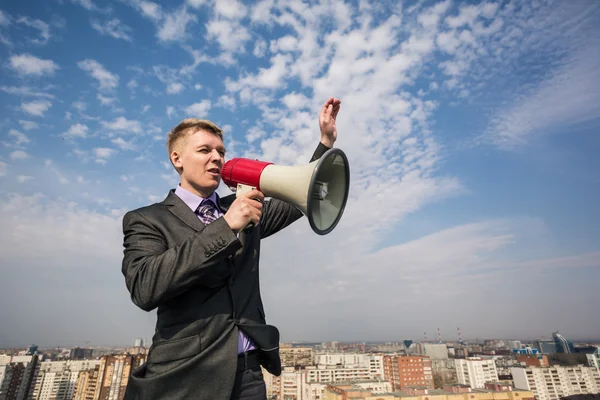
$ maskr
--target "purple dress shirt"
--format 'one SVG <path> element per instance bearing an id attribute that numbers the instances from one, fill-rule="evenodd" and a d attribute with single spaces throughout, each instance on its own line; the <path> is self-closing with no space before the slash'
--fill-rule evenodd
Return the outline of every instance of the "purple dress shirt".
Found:
<path id="1" fill-rule="evenodd" d="M 184 202 L 194 213 L 201 203 L 205 199 L 195 194 L 190 192 L 178 185 L 175 190 L 175 194 L 184 201 Z M 238 354 L 255 349 L 253 341 L 239 328 L 238 349 Z M 217 210 L 216 214 L 217 218 L 224 215 L 222 210 L 218 209 L 216 192 L 213 192 L 209 198 L 215 205 Z"/>

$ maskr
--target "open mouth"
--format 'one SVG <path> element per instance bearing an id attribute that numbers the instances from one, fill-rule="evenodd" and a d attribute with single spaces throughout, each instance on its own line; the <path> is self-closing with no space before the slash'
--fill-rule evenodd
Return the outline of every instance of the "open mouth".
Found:
<path id="1" fill-rule="evenodd" d="M 216 175 L 220 174 L 220 172 L 219 168 L 212 168 L 208 170 L 208 172 L 214 174 L 218 174 Z"/>

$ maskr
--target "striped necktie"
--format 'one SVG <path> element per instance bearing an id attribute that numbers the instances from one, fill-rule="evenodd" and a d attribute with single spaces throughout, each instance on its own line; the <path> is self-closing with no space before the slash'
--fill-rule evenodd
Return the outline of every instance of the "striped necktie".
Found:
<path id="1" fill-rule="evenodd" d="M 205 199 L 200 205 L 197 210 L 197 214 L 198 214 L 202 222 L 207 225 L 213 222 L 217 219 L 217 210 L 215 204 L 211 200 Z"/>

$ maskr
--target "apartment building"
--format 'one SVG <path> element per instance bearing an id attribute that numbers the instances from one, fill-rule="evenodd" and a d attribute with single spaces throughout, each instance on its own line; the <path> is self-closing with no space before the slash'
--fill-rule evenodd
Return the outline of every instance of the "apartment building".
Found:
<path id="1" fill-rule="evenodd" d="M 531 367 L 524 368 L 516 367 L 511 368 L 511 373 L 513 377 L 514 387 L 532 391 L 535 395 L 537 400 L 558 400 L 566 396 L 592 394 L 596 394 L 600 393 L 600 373 L 596 368 L 580 365 L 576 366 Z"/>
<path id="2" fill-rule="evenodd" d="M 455 359 L 456 374 L 458 383 L 461 384 L 466 385 L 474 389 L 480 388 L 484 388 L 486 383 L 491 382 L 497 382 L 499 378 L 495 362 L 493 359 L 486 359 L 479 357 L 469 357 L 465 359 Z"/>
<path id="3" fill-rule="evenodd" d="M 391 382 L 394 390 L 401 390 L 406 387 L 417 386 L 421 386 L 432 389 L 434 388 L 432 368 L 432 362 L 430 358 L 425 356 L 419 356 L 415 355 L 403 356 L 394 355 L 392 356 L 384 356 L 383 362 L 384 364 L 384 379 Z"/>
<path id="4" fill-rule="evenodd" d="M 531 391 L 515 390 L 511 387 L 507 385 L 489 384 L 483 389 L 473 389 L 465 385 L 450 385 L 446 386 L 442 389 L 410 388 L 400 391 L 384 393 L 375 393 L 362 387 L 356 385 L 344 383 L 345 384 L 331 384 L 327 386 L 323 400 L 396 400 L 400 399 L 409 400 L 428 400 L 432 399 L 439 400 L 534 400 L 534 395 Z"/>

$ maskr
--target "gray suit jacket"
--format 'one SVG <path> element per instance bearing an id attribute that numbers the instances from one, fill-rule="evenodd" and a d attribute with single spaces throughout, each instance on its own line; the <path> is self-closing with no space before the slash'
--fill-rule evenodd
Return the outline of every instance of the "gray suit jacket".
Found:
<path id="1" fill-rule="evenodd" d="M 254 341 L 261 353 L 261 363 L 271 374 L 280 375 L 279 332 L 276 327 L 267 324 L 259 287 L 260 241 L 284 228 L 300 218 L 302 214 L 296 207 L 276 199 L 265 201 L 260 222 L 249 234 L 240 233 L 238 238 L 222 217 L 206 227 L 189 207 L 171 190 L 164 201 L 128 212 L 123 217 L 124 249 L 122 272 L 133 303 L 145 311 L 157 310 L 157 323 L 146 363 L 131 373 L 124 400 L 181 399 L 229 400 L 233 386 L 237 362 L 238 329 L 242 328 Z M 219 205 L 225 212 L 235 199 L 235 194 L 219 200 Z M 310 161 L 318 159 L 329 149 L 320 143 Z"/>

